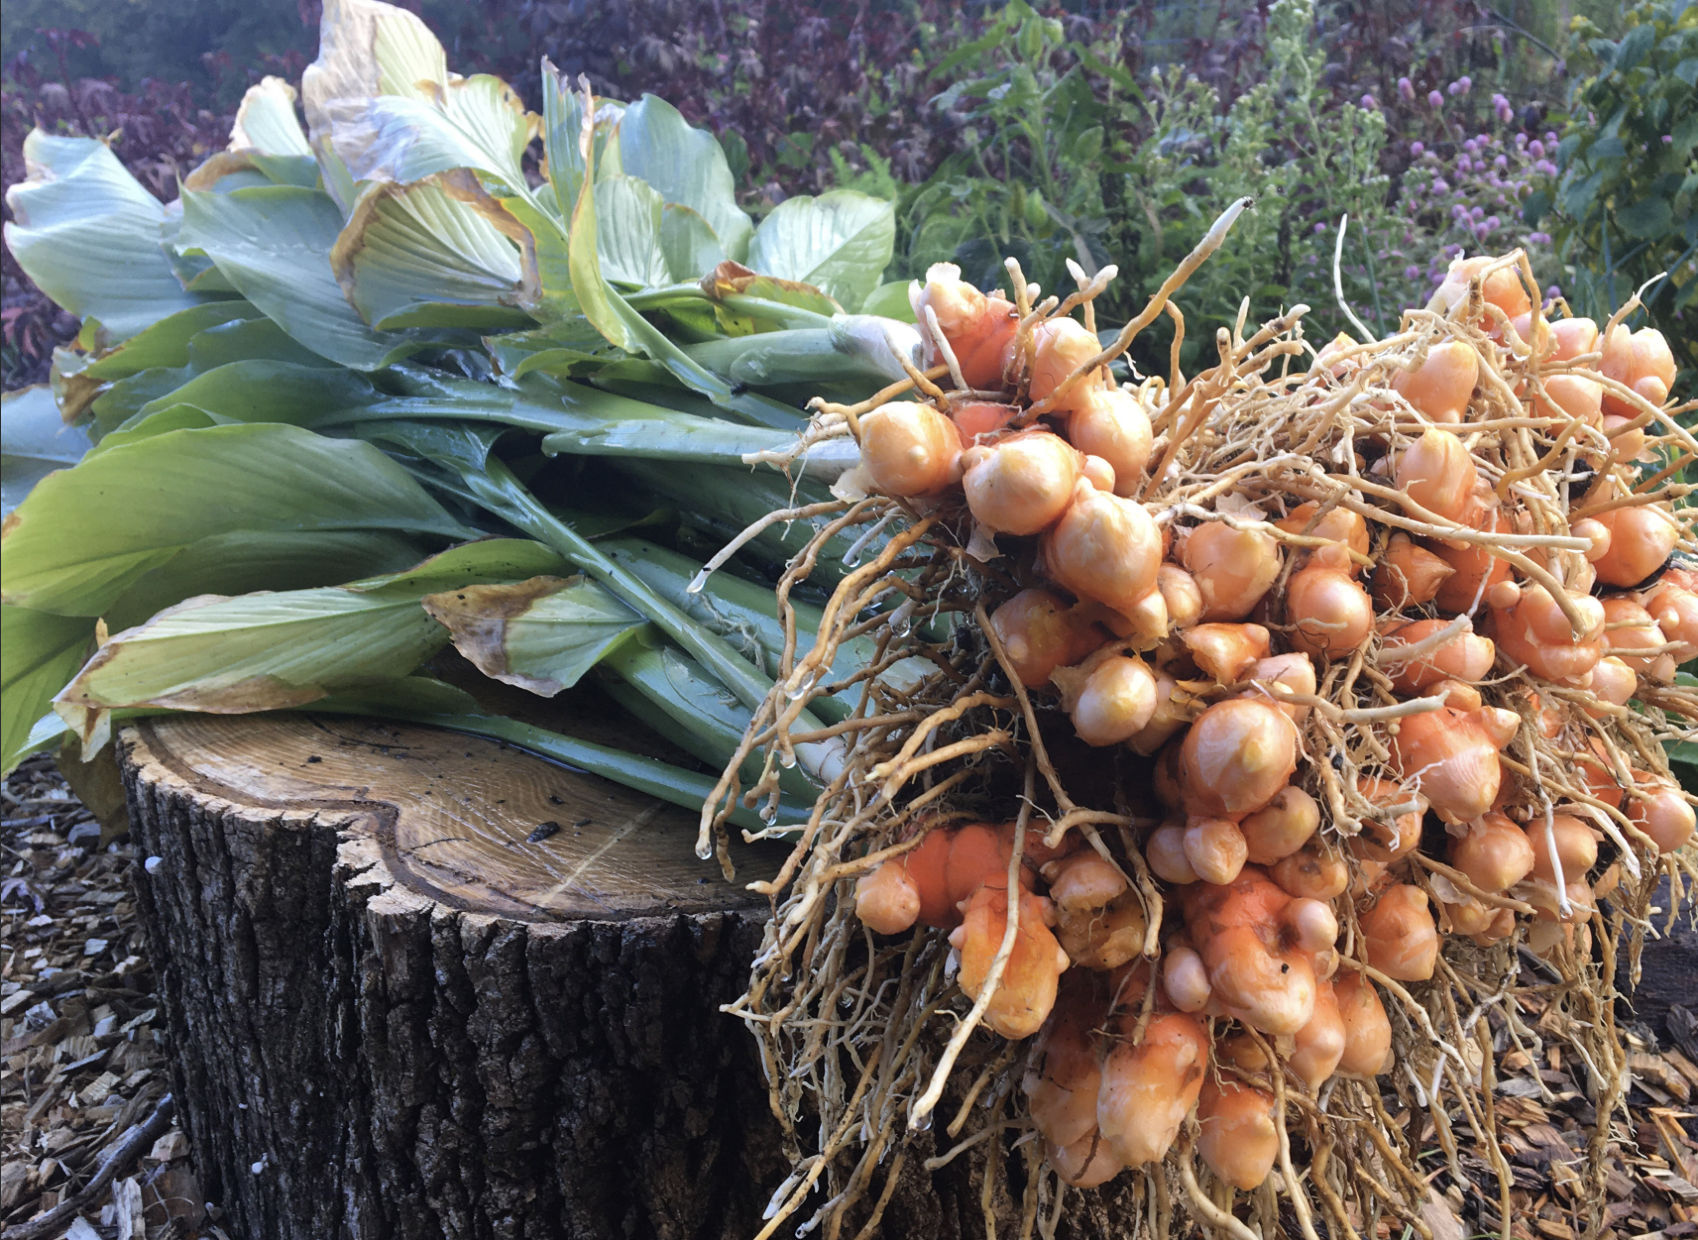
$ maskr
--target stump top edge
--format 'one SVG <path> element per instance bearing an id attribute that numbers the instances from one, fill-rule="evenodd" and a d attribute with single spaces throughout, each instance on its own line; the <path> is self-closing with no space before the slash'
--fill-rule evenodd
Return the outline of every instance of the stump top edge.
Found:
<path id="1" fill-rule="evenodd" d="M 726 882 L 717 864 L 694 858 L 695 814 L 624 787 L 500 743 L 429 727 L 348 716 L 291 713 L 259 716 L 185 715 L 138 720 L 122 729 L 118 754 L 130 786 L 167 790 L 220 814 L 222 801 L 245 816 L 275 822 L 283 829 L 325 827 L 375 843 L 396 882 L 437 903 L 459 910 L 541 922 L 615 920 L 752 909 L 766 903 L 741 885 L 774 869 L 773 848 L 743 850 L 738 858 L 739 882 Z"/>

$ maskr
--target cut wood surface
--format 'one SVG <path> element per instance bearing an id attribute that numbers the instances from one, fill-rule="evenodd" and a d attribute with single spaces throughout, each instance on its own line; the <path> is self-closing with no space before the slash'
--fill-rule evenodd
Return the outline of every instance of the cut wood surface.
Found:
<path id="1" fill-rule="evenodd" d="M 753 1037 L 720 1008 L 743 992 L 770 907 L 743 884 L 775 871 L 786 849 L 737 846 L 738 881 L 694 859 L 695 815 L 490 741 L 424 728 L 336 716 L 198 716 L 144 720 L 121 731 L 118 748 L 141 867 L 137 900 L 170 1030 L 175 1092 L 208 1200 L 222 1203 L 229 1235 L 282 1240 L 416 1240 L 754 1237 L 771 1196 L 790 1172 Z M 883 1207 L 884 1236 L 960 1237 L 1019 1233 L 1024 1159 L 985 1193 L 980 1150 L 928 1169 L 923 1158 L 953 1144 L 941 1133 L 924 1135 Z M 1058 1236 L 1118 1235 L 1137 1209 L 1122 1184 L 1068 1196 Z"/>
<path id="2" fill-rule="evenodd" d="M 696 815 L 616 784 L 546 762 L 510 747 L 435 729 L 334 716 L 279 716 L 260 725 L 243 716 L 202 716 L 142 723 L 136 729 L 153 761 L 202 795 L 256 808 L 350 816 L 378 846 L 394 879 L 452 908 L 532 919 L 600 917 L 619 919 L 765 903 L 693 856 Z M 757 850 L 744 850 L 743 864 L 760 860 Z"/>

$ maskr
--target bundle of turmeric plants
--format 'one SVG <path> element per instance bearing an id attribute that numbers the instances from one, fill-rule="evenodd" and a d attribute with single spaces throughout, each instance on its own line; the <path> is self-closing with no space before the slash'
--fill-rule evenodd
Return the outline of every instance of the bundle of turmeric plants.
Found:
<path id="1" fill-rule="evenodd" d="M 1227 234 L 1240 202 L 1111 344 L 1101 343 L 1091 308 L 1114 269 L 1047 296 L 1009 261 L 1010 292 L 985 295 L 941 264 L 909 293 L 929 365 L 856 405 L 817 401 L 803 445 L 853 437 L 861 463 L 837 483 L 829 520 L 778 583 L 782 619 L 835 538 L 853 541 L 811 647 L 793 641 L 703 816 L 698 851 L 723 850 L 733 809 L 773 818 L 781 776 L 809 746 L 826 781 L 799 836 L 778 823 L 744 835 L 793 839 L 792 854 L 762 889 L 776 910 L 738 1013 L 757 1035 L 795 1161 L 760 1240 L 792 1219 L 829 1237 L 874 1231 L 919 1137 L 944 1120 L 927 1165 L 982 1157 L 986 1211 L 1006 1160 L 1023 1157 L 1022 1234 L 1053 1234 L 1067 1191 L 1130 1176 L 1139 1211 L 1126 1233 L 1165 1236 L 1182 1216 L 1215 1235 L 1371 1235 L 1386 1215 L 1428 1237 L 1414 1134 L 1390 1121 L 1382 1086 L 1429 1119 L 1451 1167 L 1470 1142 L 1495 1166 L 1505 1236 L 1512 1176 L 1495 1137 L 1492 1043 L 1541 1037 L 1517 1016 L 1516 996 L 1540 987 L 1597 1107 L 1587 1167 L 1600 1202 L 1610 1118 L 1625 1098 L 1626 1068 L 1612 1004 L 1648 928 L 1653 888 L 1668 874 L 1677 906 L 1693 869 L 1694 801 L 1670 774 L 1663 743 L 1690 735 L 1698 698 L 1674 669 L 1698 653 L 1698 578 L 1681 557 L 1693 545 L 1682 474 L 1698 447 L 1668 397 L 1675 366 L 1660 334 L 1623 326 L 1634 300 L 1602 326 L 1543 302 L 1523 253 L 1458 260 L 1436 294 L 1386 339 L 1306 341 L 1303 305 L 1260 327 L 1218 331 L 1213 366 L 1116 382 L 1109 366 L 1164 311 L 1185 329 L 1172 295 Z M 808 703 L 827 694 L 855 706 L 829 727 L 803 721 Z M 833 667 L 848 640 L 877 649 L 848 676 Z"/>

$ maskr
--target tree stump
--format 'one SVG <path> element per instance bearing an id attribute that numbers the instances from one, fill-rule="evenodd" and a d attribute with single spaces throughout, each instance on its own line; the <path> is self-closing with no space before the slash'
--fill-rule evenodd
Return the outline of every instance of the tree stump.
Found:
<path id="1" fill-rule="evenodd" d="M 695 815 L 495 743 L 432 729 L 336 716 L 265 717 L 184 716 L 141 721 L 122 730 L 118 746 L 133 833 L 145 859 L 137 894 L 170 1030 L 175 1091 L 208 1199 L 223 1205 L 230 1234 L 270 1240 L 416 1240 L 753 1237 L 774 1191 L 789 1173 L 753 1037 L 719 1008 L 743 992 L 769 907 L 740 883 L 775 871 L 784 849 L 741 849 L 738 884 L 693 857 Z M 1016 1152 L 985 1194 L 982 1149 L 930 1171 L 923 1164 L 948 1138 L 927 1132 L 912 1150 L 882 1217 L 885 1236 L 963 1237 L 1019 1232 L 1025 1160 Z M 1137 1212 L 1124 1177 L 1099 1192 L 1069 1193 L 1060 1236 L 1120 1235 Z"/>
<path id="2" fill-rule="evenodd" d="M 486 741 L 423 728 L 326 716 L 253 719 L 203 716 L 145 721 L 124 730 L 120 745 L 134 828 L 147 860 L 138 893 L 168 1012 L 185 1118 L 210 1198 L 223 1202 L 241 1236 L 320 1240 L 335 1237 L 741 1236 L 785 1171 L 749 1034 L 717 1009 L 742 993 L 766 905 L 693 857 L 694 816 L 621 787 Z"/>

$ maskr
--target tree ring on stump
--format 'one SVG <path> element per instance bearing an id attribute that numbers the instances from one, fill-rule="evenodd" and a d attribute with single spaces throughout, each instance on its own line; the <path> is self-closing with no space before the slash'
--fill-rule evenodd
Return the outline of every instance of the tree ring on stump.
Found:
<path id="1" fill-rule="evenodd" d="M 400 882 L 450 907 L 534 920 L 623 919 L 766 903 L 692 854 L 698 817 L 684 809 L 501 743 L 432 728 L 345 716 L 288 714 L 265 718 L 199 715 L 143 720 L 133 726 L 138 742 L 130 762 L 155 761 L 199 796 L 292 813 L 341 814 L 376 842 L 390 871 Z M 773 850 L 742 848 L 738 866 L 775 866 Z"/>

